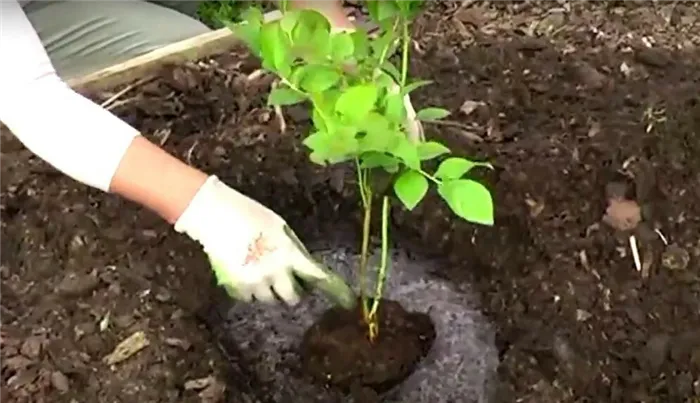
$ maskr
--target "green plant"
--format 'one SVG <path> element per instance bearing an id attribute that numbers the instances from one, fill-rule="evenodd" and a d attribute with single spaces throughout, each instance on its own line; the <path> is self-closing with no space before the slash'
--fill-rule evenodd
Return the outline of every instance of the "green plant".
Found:
<path id="1" fill-rule="evenodd" d="M 431 82 L 408 80 L 408 67 L 410 38 L 409 27 L 412 20 L 420 11 L 423 1 L 366 1 L 371 18 L 380 26 L 380 34 L 372 38 L 362 28 L 352 32 L 333 32 L 327 19 L 318 12 L 309 10 L 287 10 L 283 1 L 283 17 L 279 20 L 265 23 L 260 9 L 251 8 L 243 13 L 243 23 L 229 25 L 261 60 L 263 68 L 277 75 L 282 83 L 269 93 L 268 104 L 281 106 L 310 101 L 313 130 L 302 142 L 311 150 L 310 159 L 317 164 L 324 165 L 350 162 L 355 164 L 361 202 L 364 214 L 359 284 L 363 315 L 368 327 L 369 340 L 374 341 L 378 334 L 377 314 L 388 270 L 388 237 L 390 197 L 385 191 L 377 194 L 372 179 L 373 174 L 383 171 L 391 176 L 394 193 L 408 210 L 414 209 L 426 195 L 432 182 L 438 193 L 456 215 L 468 221 L 486 225 L 493 225 L 493 205 L 490 193 L 481 183 L 463 177 L 473 168 L 490 164 L 453 156 L 445 158 L 451 150 L 439 141 L 413 141 L 407 137 L 406 121 L 407 113 L 403 100 L 405 95 Z M 374 295 L 370 304 L 365 284 L 367 273 L 372 212 L 375 197 L 381 198 L 381 257 Z M 417 120 L 428 121 L 444 118 L 450 113 L 434 106 L 417 111 Z M 432 174 L 426 171 L 422 163 L 444 157 Z M 389 59 L 400 48 L 400 66 L 396 67 Z"/>
<path id="2" fill-rule="evenodd" d="M 221 0 L 213 1 L 201 1 L 197 9 L 197 16 L 204 24 L 214 29 L 218 29 L 226 26 L 226 22 L 235 21 L 239 21 L 241 12 L 248 8 L 253 1 L 233 0 Z M 254 1 L 260 7 L 264 9 L 269 7 L 268 2 L 258 1 Z"/>

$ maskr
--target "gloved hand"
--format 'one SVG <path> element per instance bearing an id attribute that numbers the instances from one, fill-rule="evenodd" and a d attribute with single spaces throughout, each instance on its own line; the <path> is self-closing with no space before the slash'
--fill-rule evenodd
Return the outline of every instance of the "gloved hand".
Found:
<path id="1" fill-rule="evenodd" d="M 297 304 L 304 289 L 317 288 L 336 304 L 349 309 L 356 304 L 356 295 L 341 277 L 313 259 L 283 218 L 264 206 L 229 187 L 214 176 L 210 176 L 175 224 L 175 230 L 188 235 L 202 245 L 209 258 L 219 284 L 223 286 L 231 297 L 245 301 L 257 300 L 264 302 L 274 302 L 278 298 L 290 305 Z"/>

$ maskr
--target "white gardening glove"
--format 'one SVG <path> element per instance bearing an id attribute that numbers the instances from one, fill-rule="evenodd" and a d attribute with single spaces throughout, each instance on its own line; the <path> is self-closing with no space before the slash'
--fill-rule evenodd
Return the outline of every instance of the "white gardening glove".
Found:
<path id="1" fill-rule="evenodd" d="M 290 305 L 297 304 L 304 289 L 318 288 L 336 304 L 350 309 L 356 302 L 356 295 L 339 276 L 313 259 L 283 219 L 273 211 L 229 187 L 214 176 L 210 176 L 200 189 L 175 225 L 175 230 L 186 234 L 201 244 L 209 259 L 219 284 L 223 286 L 231 297 L 245 301 L 275 302 L 278 298 Z"/>
<path id="2" fill-rule="evenodd" d="M 407 93 L 403 98 L 404 107 L 406 110 L 406 121 L 405 123 L 407 131 L 407 136 L 412 142 L 416 143 L 425 141 L 425 137 L 423 128 L 421 122 L 416 118 L 417 114 L 411 102 L 410 96 Z M 400 88 L 397 83 L 390 91 L 394 94 L 400 93 Z"/>

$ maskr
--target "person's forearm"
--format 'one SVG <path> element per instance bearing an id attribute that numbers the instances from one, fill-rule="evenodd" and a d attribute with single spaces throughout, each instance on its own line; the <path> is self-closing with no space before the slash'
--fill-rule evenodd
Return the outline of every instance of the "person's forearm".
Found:
<path id="1" fill-rule="evenodd" d="M 124 155 L 111 182 L 110 191 L 136 202 L 154 211 L 170 223 L 175 223 L 207 178 L 206 174 L 184 163 L 141 136 L 134 139 Z"/>
<path id="2" fill-rule="evenodd" d="M 16 1 L 1 1 L 0 6 L 0 40 L 3 44 L 0 50 L 3 62 L 11 59 L 11 63 L 0 63 L 0 119 L 27 148 L 65 174 L 87 185 L 106 191 L 112 191 L 152 209 L 173 224 L 182 213 L 206 178 L 205 174 L 181 162 L 139 135 L 138 131 L 88 99 L 72 90 L 57 76 L 52 64 L 31 24 Z"/>
<path id="3" fill-rule="evenodd" d="M 317 0 L 290 0 L 289 4 L 292 8 L 301 9 L 312 9 L 324 14 L 335 28 L 353 28 L 354 24 L 348 19 L 341 1 Z"/>

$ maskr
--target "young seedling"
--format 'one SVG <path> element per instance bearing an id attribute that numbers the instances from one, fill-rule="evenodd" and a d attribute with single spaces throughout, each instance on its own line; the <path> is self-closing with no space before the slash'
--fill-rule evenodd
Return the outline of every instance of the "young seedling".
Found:
<path id="1" fill-rule="evenodd" d="M 414 209 L 426 195 L 431 183 L 453 212 L 462 219 L 484 225 L 493 225 L 493 205 L 490 193 L 481 183 L 463 177 L 473 168 L 490 164 L 448 155 L 451 150 L 439 141 L 417 141 L 408 137 L 407 118 L 404 96 L 430 82 L 426 81 L 408 81 L 408 67 L 410 38 L 409 26 L 422 7 L 422 1 L 383 0 L 366 2 L 370 17 L 379 27 L 379 35 L 370 37 L 367 31 L 359 28 L 352 32 L 334 32 L 328 20 L 320 13 L 310 10 L 288 10 L 282 1 L 283 18 L 264 23 L 261 9 L 250 8 L 243 15 L 244 23 L 229 26 L 261 60 L 263 68 L 275 74 L 282 83 L 269 93 L 268 105 L 283 106 L 306 102 L 310 104 L 314 130 L 302 141 L 310 150 L 310 161 L 320 165 L 351 163 L 355 165 L 362 208 L 364 212 L 360 265 L 358 276 L 363 316 L 368 328 L 369 341 L 375 341 L 379 333 L 377 314 L 388 270 L 390 196 L 384 192 L 378 195 L 371 177 L 380 170 L 391 176 L 394 193 L 408 210 Z M 372 208 L 377 197 L 381 199 L 381 256 L 373 297 L 369 297 L 366 285 Z M 417 119 L 423 121 L 439 120 L 450 113 L 434 106 L 417 111 Z M 424 169 L 423 162 L 443 158 L 431 174 Z M 400 66 L 396 67 L 389 59 L 400 48 Z"/>

